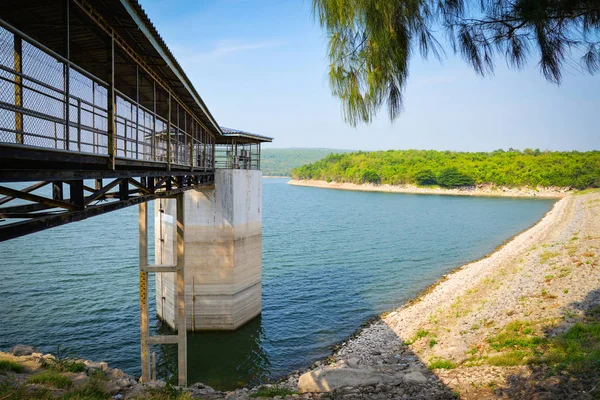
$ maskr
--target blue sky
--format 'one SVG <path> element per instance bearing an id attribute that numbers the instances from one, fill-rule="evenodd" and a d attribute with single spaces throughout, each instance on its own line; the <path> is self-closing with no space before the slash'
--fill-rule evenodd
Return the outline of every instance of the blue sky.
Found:
<path id="1" fill-rule="evenodd" d="M 547 83 L 541 75 L 535 60 L 531 60 L 526 68 L 520 71 L 509 70 L 500 59 L 495 75 L 488 78 L 479 78 L 469 66 L 449 51 L 443 63 L 433 59 L 424 62 L 417 56 L 412 60 L 403 113 L 394 123 L 389 122 L 385 108 L 373 123 L 354 128 L 343 122 L 339 100 L 331 95 L 327 80 L 326 37 L 312 17 L 310 0 L 239 0 L 199 1 L 141 0 L 142 5 L 219 123 L 226 126 L 274 137 L 276 141 L 268 147 L 321 147 L 370 150 L 381 149 L 427 149 L 471 151 L 486 151 L 502 148 L 539 148 L 543 150 L 600 150 L 600 75 L 592 76 L 568 68 L 561 87 Z"/>

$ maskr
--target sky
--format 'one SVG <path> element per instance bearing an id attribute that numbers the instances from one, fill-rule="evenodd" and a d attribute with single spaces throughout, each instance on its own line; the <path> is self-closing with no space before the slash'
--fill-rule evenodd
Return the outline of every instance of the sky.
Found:
<path id="1" fill-rule="evenodd" d="M 495 75 L 484 78 L 477 76 L 471 67 L 449 50 L 441 63 L 434 58 L 423 60 L 418 55 L 412 59 L 403 112 L 396 121 L 390 122 L 386 109 L 382 109 L 372 124 L 353 127 L 343 121 L 340 102 L 330 91 L 327 75 L 328 61 L 326 55 L 327 36 L 312 16 L 312 0 L 140 0 L 141 4 L 220 125 L 273 137 L 273 143 L 264 146 L 273 148 L 310 147 L 360 150 L 423 149 L 466 151 L 490 151 L 501 148 L 586 151 L 600 149 L 600 75 L 592 76 L 572 68 L 566 70 L 561 86 L 547 83 L 533 58 L 523 70 L 508 69 L 503 60 L 498 60 Z"/>

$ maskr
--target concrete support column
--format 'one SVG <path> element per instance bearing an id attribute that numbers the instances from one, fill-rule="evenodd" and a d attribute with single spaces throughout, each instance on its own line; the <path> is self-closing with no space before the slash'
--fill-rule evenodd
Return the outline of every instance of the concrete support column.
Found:
<path id="1" fill-rule="evenodd" d="M 215 185 L 201 190 L 189 190 L 182 195 L 185 218 L 185 257 L 184 261 L 186 293 L 186 323 L 188 330 L 234 330 L 261 313 L 262 235 L 262 173 L 257 170 L 220 169 L 215 172 Z M 156 264 L 175 264 L 176 250 L 176 236 L 174 232 L 177 208 L 174 200 L 162 199 L 162 207 L 155 206 Z M 176 284 L 173 280 L 173 274 L 156 273 L 156 303 L 158 316 L 172 327 L 176 327 Z"/>

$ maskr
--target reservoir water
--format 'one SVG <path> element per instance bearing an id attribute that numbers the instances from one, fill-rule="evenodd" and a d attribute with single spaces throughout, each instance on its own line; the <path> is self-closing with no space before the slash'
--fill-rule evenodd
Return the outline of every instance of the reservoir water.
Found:
<path id="1" fill-rule="evenodd" d="M 330 346 L 343 340 L 368 319 L 403 303 L 456 267 L 490 253 L 501 243 L 537 222 L 553 205 L 554 200 L 370 193 L 289 186 L 286 179 L 263 179 L 263 315 L 235 332 L 188 334 L 188 363 L 190 382 L 200 381 L 220 389 L 252 384 L 284 375 L 330 354 Z M 33 344 L 45 352 L 55 352 L 57 345 L 66 346 L 80 357 L 106 362 L 131 374 L 139 374 L 139 335 L 137 206 L 0 243 L 0 349 L 5 351 L 17 343 Z M 176 354 L 174 346 L 159 346 L 152 349 L 158 353 L 159 372 L 166 374 L 174 371 Z M 153 329 L 158 332 L 167 329 L 155 323 Z"/>

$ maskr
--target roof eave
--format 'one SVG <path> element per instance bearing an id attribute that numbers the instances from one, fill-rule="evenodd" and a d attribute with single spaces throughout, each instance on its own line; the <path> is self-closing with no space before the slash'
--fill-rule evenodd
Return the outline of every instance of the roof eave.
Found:
<path id="1" fill-rule="evenodd" d="M 170 51 L 163 46 L 152 33 L 149 28 L 147 19 L 144 13 L 140 13 L 141 7 L 135 0 L 133 0 L 133 5 L 130 0 L 120 0 L 121 3 L 137 25 L 140 30 L 147 38 L 169 67 L 179 79 L 186 89 L 192 96 L 200 108 L 211 122 L 218 134 L 223 135 L 220 127 L 195 89 L 193 85 L 179 66 L 176 60 L 170 55 Z"/>

